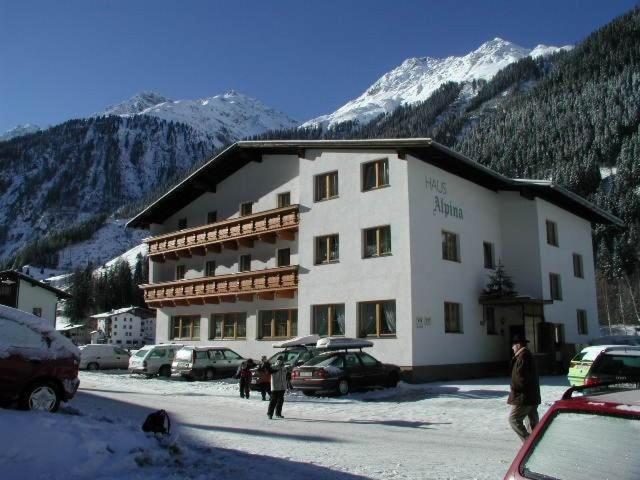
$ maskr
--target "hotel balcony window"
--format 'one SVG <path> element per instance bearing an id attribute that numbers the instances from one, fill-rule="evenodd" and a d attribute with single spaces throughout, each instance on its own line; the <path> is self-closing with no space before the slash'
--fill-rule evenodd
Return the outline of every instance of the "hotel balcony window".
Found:
<path id="1" fill-rule="evenodd" d="M 245 202 L 240 205 L 240 216 L 246 216 L 252 214 L 252 210 L 253 202 Z"/>
<path id="2" fill-rule="evenodd" d="M 484 267 L 488 269 L 495 269 L 494 250 L 494 245 L 489 242 L 483 242 L 484 260 Z"/>
<path id="3" fill-rule="evenodd" d="M 363 251 L 363 258 L 379 257 L 391 254 L 391 233 L 390 226 L 382 226 L 380 227 L 376 227 L 364 230 L 363 237 L 364 246 Z"/>
<path id="4" fill-rule="evenodd" d="M 207 224 L 217 223 L 217 211 L 211 211 L 207 213 Z"/>
<path id="5" fill-rule="evenodd" d="M 282 267 L 289 266 L 290 264 L 290 250 L 291 249 L 288 248 L 284 249 L 279 249 L 277 252 L 277 267 Z"/>
<path id="6" fill-rule="evenodd" d="M 210 339 L 246 339 L 246 312 L 238 312 L 236 313 L 215 314 L 211 316 L 210 331 Z"/>
<path id="7" fill-rule="evenodd" d="M 459 241 L 459 236 L 453 232 L 442 231 L 442 255 L 443 259 L 456 262 L 460 262 Z"/>
<path id="8" fill-rule="evenodd" d="M 171 318 L 171 326 L 170 333 L 171 335 L 170 340 L 199 340 L 200 336 L 200 316 L 176 316 Z"/>
<path id="9" fill-rule="evenodd" d="M 395 300 L 384 301 L 362 302 L 358 303 L 358 313 L 359 337 L 367 337 L 371 336 L 375 337 L 392 336 L 396 334 L 396 317 Z"/>
<path id="10" fill-rule="evenodd" d="M 297 335 L 297 309 L 291 309 L 289 310 L 276 310 L 260 311 L 258 316 L 259 320 L 258 325 L 258 338 L 264 339 L 273 338 L 283 338 L 292 337 Z"/>
<path id="11" fill-rule="evenodd" d="M 367 191 L 387 186 L 389 185 L 389 172 L 388 159 L 385 159 L 363 164 L 362 169 L 362 190 Z"/>
<path id="12" fill-rule="evenodd" d="M 314 201 L 321 201 L 337 197 L 338 195 L 338 171 L 332 172 L 315 176 L 314 181 Z"/>
<path id="13" fill-rule="evenodd" d="M 186 266 L 184 265 L 177 265 L 176 268 L 176 276 L 175 274 L 176 280 L 181 280 L 185 278 L 186 270 Z"/>
<path id="14" fill-rule="evenodd" d="M 187 227 L 187 218 L 182 218 L 178 220 L 178 230 L 186 229 Z"/>
<path id="15" fill-rule="evenodd" d="M 550 273 L 549 275 L 550 287 L 550 291 L 551 299 L 561 301 L 562 297 L 561 278 L 559 274 L 554 273 Z"/>
<path id="16" fill-rule="evenodd" d="M 283 208 L 291 205 L 291 199 L 290 192 L 286 192 L 278 194 L 277 199 L 277 207 L 279 208 Z"/>
<path id="17" fill-rule="evenodd" d="M 577 312 L 577 324 L 578 334 L 581 335 L 587 335 L 588 333 L 587 314 L 585 310 L 578 309 Z"/>
<path id="18" fill-rule="evenodd" d="M 333 263 L 339 261 L 339 236 L 335 234 L 315 238 L 315 265 Z"/>
<path id="19" fill-rule="evenodd" d="M 559 246 L 558 237 L 558 232 L 557 225 L 554 221 L 546 220 L 546 224 L 547 244 L 554 246 Z"/>
<path id="20" fill-rule="evenodd" d="M 345 308 L 344 304 L 333 304 L 331 305 L 314 305 L 312 310 L 313 314 L 313 328 L 312 332 L 321 336 L 345 336 Z"/>
<path id="21" fill-rule="evenodd" d="M 448 302 L 444 302 L 444 315 L 445 333 L 463 333 L 462 328 L 461 309 L 461 305 L 458 303 Z"/>
<path id="22" fill-rule="evenodd" d="M 239 272 L 246 272 L 251 270 L 251 255 L 241 255 L 239 259 Z"/>
<path id="23" fill-rule="evenodd" d="M 208 277 L 215 276 L 216 265 L 216 261 L 207 261 L 205 265 L 205 276 Z"/>
<path id="24" fill-rule="evenodd" d="M 574 253 L 573 256 L 573 264 L 574 276 L 578 278 L 584 278 L 583 265 L 582 255 Z"/>

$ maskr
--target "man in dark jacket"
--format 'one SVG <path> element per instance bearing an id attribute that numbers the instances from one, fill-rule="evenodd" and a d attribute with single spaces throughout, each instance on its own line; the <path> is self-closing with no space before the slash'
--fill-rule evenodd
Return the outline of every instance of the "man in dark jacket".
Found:
<path id="1" fill-rule="evenodd" d="M 511 383 L 508 404 L 512 406 L 509 418 L 509 424 L 520 438 L 524 442 L 539 421 L 537 408 L 541 401 L 539 380 L 533 356 L 526 346 L 528 342 L 523 336 L 515 335 L 512 341 L 512 347 L 514 355 L 511 361 Z M 526 416 L 529 421 L 529 431 L 525 426 L 523 421 Z"/>
<path id="2" fill-rule="evenodd" d="M 274 365 L 271 366 L 269 370 L 271 374 L 271 398 L 269 403 L 267 415 L 268 415 L 269 419 L 272 419 L 274 411 L 277 418 L 284 418 L 282 414 L 282 409 L 284 401 L 284 395 L 287 388 L 287 371 L 284 362 L 284 358 L 281 354 L 277 359 Z"/>

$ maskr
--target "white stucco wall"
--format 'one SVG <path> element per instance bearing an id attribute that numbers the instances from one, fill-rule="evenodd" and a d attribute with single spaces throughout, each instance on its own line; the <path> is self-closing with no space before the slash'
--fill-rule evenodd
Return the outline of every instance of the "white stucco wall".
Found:
<path id="1" fill-rule="evenodd" d="M 18 303 L 18 309 L 32 314 L 34 308 L 42 308 L 42 317 L 48 320 L 52 326 L 55 326 L 57 298 L 56 294 L 41 287 L 33 285 L 25 280 L 19 280 Z"/>

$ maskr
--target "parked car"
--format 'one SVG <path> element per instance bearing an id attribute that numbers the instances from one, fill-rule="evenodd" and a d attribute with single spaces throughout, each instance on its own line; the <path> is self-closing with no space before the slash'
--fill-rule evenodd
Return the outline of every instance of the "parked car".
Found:
<path id="1" fill-rule="evenodd" d="M 572 359 L 569 367 L 568 378 L 570 385 L 575 386 L 598 383 L 605 380 L 615 380 L 617 376 L 623 376 L 636 373 L 640 367 L 640 347 L 634 346 L 608 345 L 601 345 L 586 347 Z"/>
<path id="2" fill-rule="evenodd" d="M 171 365 L 174 359 L 175 353 L 184 346 L 181 344 L 162 344 L 158 345 L 147 345 L 138 350 L 130 357 L 128 368 L 130 373 L 143 374 L 149 377 L 156 375 L 167 377 L 171 377 Z"/>
<path id="3" fill-rule="evenodd" d="M 188 379 L 200 379 L 209 380 L 219 377 L 229 377 L 234 375 L 238 367 L 245 359 L 235 352 L 227 348 L 211 346 L 184 346 L 182 349 L 178 350 L 172 363 L 171 372 L 174 375 L 178 375 Z"/>
<path id="4" fill-rule="evenodd" d="M 80 369 L 94 370 L 105 369 L 128 369 L 130 355 L 127 351 L 118 345 L 106 344 L 89 344 L 80 347 L 81 354 L 80 359 Z"/>
<path id="5" fill-rule="evenodd" d="M 594 339 L 589 342 L 590 345 L 631 345 L 640 346 L 640 335 L 608 335 L 610 336 L 605 336 Z"/>
<path id="6" fill-rule="evenodd" d="M 640 458 L 637 454 L 640 443 L 640 390 L 624 388 L 606 384 L 599 387 L 580 386 L 571 388 L 548 410 L 530 436 L 524 443 L 505 476 L 505 480 L 542 479 L 601 479 L 634 480 L 640 478 Z M 572 396 L 576 393 L 583 393 L 583 396 Z"/>
<path id="7" fill-rule="evenodd" d="M 283 349 L 272 355 L 268 360 L 272 365 L 281 354 L 284 358 L 284 362 L 287 369 L 289 380 L 290 380 L 292 370 L 296 366 L 303 364 L 319 353 L 316 347 L 317 341 L 321 338 L 317 335 L 308 335 L 294 338 L 278 344 L 274 345 L 274 348 Z M 252 377 L 250 389 L 256 391 L 260 391 L 266 385 L 270 383 L 270 374 L 262 370 L 256 368 L 252 370 Z"/>
<path id="8" fill-rule="evenodd" d="M 359 389 L 375 387 L 396 387 L 400 377 L 400 370 L 398 366 L 389 364 L 384 364 L 360 349 L 372 346 L 371 342 L 359 339 L 337 338 L 323 338 L 317 342 L 317 349 L 326 351 L 314 357 L 304 364 L 293 369 L 291 381 L 292 386 L 308 395 L 324 392 L 329 392 L 345 395 L 351 391 Z M 358 348 L 360 351 L 351 351 Z"/>
<path id="9" fill-rule="evenodd" d="M 79 387 L 78 372 L 80 353 L 78 349 L 70 340 L 59 333 L 42 318 L 0 304 L 0 403 L 7 405 L 18 403 L 21 408 L 54 412 L 58 410 L 61 402 L 71 400 Z"/>

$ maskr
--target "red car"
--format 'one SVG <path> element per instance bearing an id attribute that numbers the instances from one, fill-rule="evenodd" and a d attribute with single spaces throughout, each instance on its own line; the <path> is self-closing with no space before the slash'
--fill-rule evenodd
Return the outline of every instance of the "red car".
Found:
<path id="1" fill-rule="evenodd" d="M 549 409 L 520 450 L 506 475 L 505 480 L 531 479 L 536 480 L 579 480 L 589 479 L 636 480 L 640 478 L 640 393 L 637 384 L 623 385 L 603 384 L 599 386 L 586 386 L 572 387 Z M 572 396 L 577 392 L 583 396 Z"/>
<path id="2" fill-rule="evenodd" d="M 79 386 L 78 371 L 80 353 L 78 348 L 68 339 L 60 334 L 42 318 L 0 304 L 0 403 L 7 406 L 17 402 L 21 408 L 54 412 L 59 408 L 61 402 L 69 400 L 74 396 Z"/>

